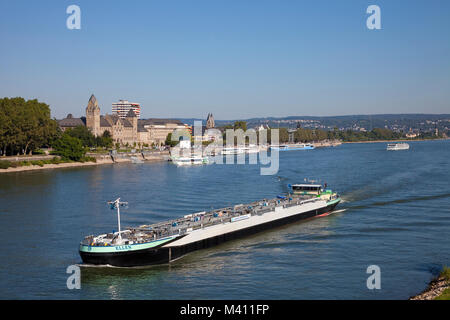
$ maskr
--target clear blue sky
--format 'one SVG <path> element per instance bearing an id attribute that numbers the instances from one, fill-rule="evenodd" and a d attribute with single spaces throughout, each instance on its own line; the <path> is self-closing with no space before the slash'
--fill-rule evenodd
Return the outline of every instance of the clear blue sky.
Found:
<path id="1" fill-rule="evenodd" d="M 102 113 L 111 112 L 111 103 L 123 99 L 142 103 L 142 117 L 205 117 L 211 111 L 217 119 L 235 119 L 260 116 L 372 114 L 383 113 L 450 113 L 450 1 L 384 1 L 336 0 L 322 1 L 252 0 L 114 1 L 110 0 L 68 1 L 62 0 L 46 1 L 0 0 L 0 97 L 36 98 L 49 104 L 54 117 L 61 118 L 68 113 L 82 116 L 91 93 L 96 94 Z M 367 30 L 366 25 L 366 8 L 372 4 L 380 5 L 382 30 Z M 81 30 L 67 30 L 66 25 L 66 9 L 71 3 L 81 7 Z"/>

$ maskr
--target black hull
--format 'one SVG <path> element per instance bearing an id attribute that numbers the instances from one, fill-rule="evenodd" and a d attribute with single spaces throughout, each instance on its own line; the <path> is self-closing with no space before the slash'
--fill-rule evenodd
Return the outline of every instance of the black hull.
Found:
<path id="1" fill-rule="evenodd" d="M 164 264 L 180 257 L 190 252 L 211 247 L 222 243 L 228 241 L 236 239 L 295 222 L 320 216 L 333 211 L 338 203 L 336 203 L 318 210 L 314 210 L 262 224 L 213 237 L 181 246 L 176 246 L 168 248 L 162 246 L 144 250 L 112 253 L 94 253 L 80 252 L 80 256 L 85 264 L 102 265 L 109 265 L 119 267 L 131 267 Z"/>

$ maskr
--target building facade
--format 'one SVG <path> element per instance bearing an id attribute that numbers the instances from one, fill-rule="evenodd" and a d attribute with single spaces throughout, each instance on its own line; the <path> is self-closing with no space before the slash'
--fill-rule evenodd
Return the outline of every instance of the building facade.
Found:
<path id="1" fill-rule="evenodd" d="M 139 146 L 148 145 L 164 145 L 168 134 L 177 129 L 186 129 L 186 125 L 178 120 L 164 119 L 139 119 L 133 109 L 129 109 L 125 116 L 120 116 L 117 114 L 107 114 L 103 116 L 100 113 L 100 108 L 97 100 L 95 96 L 91 94 L 86 110 L 86 117 L 75 118 L 70 114 L 64 119 L 57 121 L 62 131 L 81 125 L 85 125 L 95 136 L 101 136 L 105 131 L 109 132 L 114 142 L 123 145 L 135 145 Z"/>
<path id="2" fill-rule="evenodd" d="M 207 117 L 206 124 L 206 129 L 211 129 L 215 127 L 215 123 L 214 118 L 212 114 L 213 113 L 209 113 Z"/>
<path id="3" fill-rule="evenodd" d="M 126 118 L 129 111 L 132 109 L 138 119 L 140 118 L 140 115 L 141 107 L 139 103 L 133 103 L 126 100 L 118 100 L 120 101 L 116 103 L 112 103 L 112 112 L 113 114 L 117 114 L 120 118 Z"/>
<path id="4" fill-rule="evenodd" d="M 67 117 L 61 120 L 58 120 L 58 124 L 62 131 L 64 132 L 65 130 L 74 128 L 78 126 L 86 126 L 86 118 L 84 117 L 78 118 L 74 118 L 72 114 L 68 114 Z"/>
<path id="5" fill-rule="evenodd" d="M 199 142 L 215 141 L 222 138 L 223 134 L 222 129 L 216 128 L 215 127 L 215 122 L 212 113 L 208 113 L 206 121 L 206 126 L 202 126 L 201 128 L 197 128 L 191 129 L 191 131 L 194 141 Z"/>

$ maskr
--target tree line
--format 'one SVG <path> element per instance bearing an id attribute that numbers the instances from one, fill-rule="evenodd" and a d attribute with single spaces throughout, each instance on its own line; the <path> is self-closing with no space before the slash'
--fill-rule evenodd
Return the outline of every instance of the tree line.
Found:
<path id="1" fill-rule="evenodd" d="M 47 104 L 40 102 L 36 99 L 30 100 L 26 100 L 20 97 L 16 98 L 6 98 L 0 99 L 0 154 L 4 156 L 11 155 L 26 155 L 31 154 L 41 148 L 46 147 L 53 147 L 55 155 L 59 155 L 64 159 L 78 161 L 84 157 L 88 148 L 111 148 L 113 144 L 112 136 L 106 130 L 102 136 L 96 137 L 84 126 L 79 126 L 62 132 L 56 120 L 51 118 L 50 112 L 50 108 Z"/>
<path id="2" fill-rule="evenodd" d="M 48 146 L 58 137 L 59 131 L 57 122 L 50 118 L 50 109 L 47 104 L 39 102 L 35 99 L 26 101 L 22 98 L 4 98 L 0 100 L 0 148 L 2 155 L 6 155 L 27 154 L 43 146 Z"/>
<path id="3" fill-rule="evenodd" d="M 317 141 L 332 140 L 340 140 L 344 142 L 370 141 L 385 140 L 395 140 L 405 138 L 404 134 L 401 132 L 395 132 L 389 129 L 383 128 L 375 128 L 370 131 L 365 131 L 339 130 L 336 128 L 333 130 L 311 129 L 307 128 L 298 128 L 293 130 L 283 127 L 278 128 L 279 139 L 279 143 L 286 143 L 293 140 L 296 143 L 308 143 Z M 225 129 L 239 129 L 248 130 L 245 121 L 239 121 L 234 123 L 234 125 L 229 125 L 222 127 L 225 142 Z M 259 142 L 259 135 L 265 131 L 267 135 L 267 142 L 271 144 L 271 129 L 265 129 L 257 132 Z"/>
<path id="4" fill-rule="evenodd" d="M 332 131 L 318 129 L 298 128 L 292 132 L 286 128 L 278 128 L 279 132 L 279 143 L 286 143 L 290 141 L 290 134 L 293 134 L 293 141 L 296 143 L 307 143 L 328 140 L 340 140 L 344 142 L 370 141 L 385 140 L 394 140 L 402 138 L 404 134 L 383 128 L 376 128 L 370 131 L 364 132 L 348 130 L 344 131 L 336 129 Z M 267 129 L 267 139 L 270 144 L 271 137 L 271 129 Z"/>
<path id="5" fill-rule="evenodd" d="M 106 131 L 100 136 L 95 137 L 86 126 L 79 126 L 62 132 L 56 120 L 51 118 L 49 106 L 35 99 L 28 100 L 18 97 L 0 99 L 0 155 L 8 155 L 31 154 L 44 147 L 52 147 L 55 154 L 68 159 L 78 161 L 84 156 L 88 148 L 102 148 L 107 149 L 113 147 L 113 140 L 110 133 Z M 376 128 L 370 131 L 356 131 L 348 130 L 344 131 L 336 129 L 329 131 L 318 129 L 309 129 L 300 127 L 293 131 L 283 128 L 279 128 L 279 143 L 285 143 L 291 141 L 290 136 L 295 143 L 329 140 L 339 140 L 347 142 L 387 140 L 394 140 L 404 138 L 402 133 L 383 128 Z M 222 127 L 224 142 L 226 129 L 240 129 L 247 132 L 247 122 L 237 120 L 234 124 Z M 267 131 L 267 142 L 271 144 L 271 128 L 263 131 L 257 131 L 258 138 L 262 132 Z M 165 141 L 167 145 L 173 144 L 170 134 Z"/>

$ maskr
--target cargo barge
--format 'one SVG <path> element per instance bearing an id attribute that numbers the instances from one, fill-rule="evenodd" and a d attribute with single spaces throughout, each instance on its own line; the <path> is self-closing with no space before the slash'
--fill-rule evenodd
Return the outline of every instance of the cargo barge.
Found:
<path id="1" fill-rule="evenodd" d="M 96 236 L 92 235 L 85 237 L 79 245 L 79 253 L 84 264 L 91 265 L 106 265 L 120 267 L 134 267 L 168 263 L 193 251 L 211 247 L 227 241 L 240 238 L 279 226 L 310 218 L 323 217 L 331 214 L 340 201 L 340 196 L 331 190 L 325 189 L 319 184 L 290 184 L 290 193 L 271 199 L 265 199 L 247 204 L 241 204 L 208 212 L 200 212 L 186 215 L 181 218 L 154 224 L 128 228 L 121 230 L 120 223 L 120 207 L 125 204 L 118 199 L 109 203 L 118 213 L 118 232 L 104 234 Z"/>

